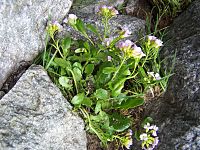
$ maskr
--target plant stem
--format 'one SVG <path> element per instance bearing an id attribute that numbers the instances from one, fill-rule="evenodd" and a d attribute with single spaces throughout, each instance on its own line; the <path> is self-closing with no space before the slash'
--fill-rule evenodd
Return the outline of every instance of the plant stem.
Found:
<path id="1" fill-rule="evenodd" d="M 70 69 L 69 71 L 71 72 L 74 82 L 77 94 L 79 93 L 77 84 L 75 76 L 72 70 Z"/>
<path id="2" fill-rule="evenodd" d="M 114 80 L 114 79 L 118 73 L 122 66 L 126 60 L 126 57 L 124 57 L 118 69 L 113 76 L 111 80 L 111 81 Z"/>

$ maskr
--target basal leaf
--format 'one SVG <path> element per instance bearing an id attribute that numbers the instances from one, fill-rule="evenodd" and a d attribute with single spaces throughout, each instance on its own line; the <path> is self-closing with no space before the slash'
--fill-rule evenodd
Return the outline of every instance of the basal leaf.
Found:
<path id="1" fill-rule="evenodd" d="M 113 106 L 116 108 L 123 109 L 127 109 L 134 108 L 138 106 L 140 106 L 144 103 L 144 99 L 142 98 L 128 98 L 128 99 L 124 101 L 119 105 Z"/>
<path id="2" fill-rule="evenodd" d="M 106 67 L 103 69 L 103 73 L 106 74 L 110 74 L 116 71 L 116 68 L 112 67 Z"/>
<path id="3" fill-rule="evenodd" d="M 120 132 L 121 132 L 127 129 L 131 126 L 131 119 L 121 114 L 117 113 L 113 113 L 109 118 L 110 118 L 110 125 L 114 127 L 115 131 Z"/>
<path id="4" fill-rule="evenodd" d="M 90 74 L 93 72 L 94 68 L 94 64 L 88 64 L 85 68 L 85 73 L 89 75 Z"/>
<path id="5" fill-rule="evenodd" d="M 61 45 L 63 52 L 64 56 L 66 56 L 68 52 L 69 47 L 70 49 L 71 42 L 71 38 L 69 37 L 65 38 L 64 38 L 61 43 Z"/>
<path id="6" fill-rule="evenodd" d="M 94 25 L 88 24 L 86 25 L 87 29 L 91 31 L 97 35 L 98 35 L 98 31 L 96 27 Z"/>
<path id="7" fill-rule="evenodd" d="M 70 61 L 64 60 L 66 59 L 59 58 L 55 58 L 54 61 L 57 65 L 63 68 L 71 68 L 71 64 Z"/>
<path id="8" fill-rule="evenodd" d="M 68 82 L 71 81 L 66 77 L 65 76 L 61 76 L 60 78 L 59 76 L 59 85 L 60 83 L 63 87 L 67 88 L 71 88 L 72 85 Z"/>
<path id="9" fill-rule="evenodd" d="M 107 90 L 103 89 L 97 89 L 95 93 L 95 97 L 99 99 L 105 100 L 109 98 L 109 94 Z"/>
<path id="10" fill-rule="evenodd" d="M 72 98 L 71 103 L 75 105 L 81 105 L 85 97 L 85 94 L 84 93 L 80 93 L 78 94 Z"/>

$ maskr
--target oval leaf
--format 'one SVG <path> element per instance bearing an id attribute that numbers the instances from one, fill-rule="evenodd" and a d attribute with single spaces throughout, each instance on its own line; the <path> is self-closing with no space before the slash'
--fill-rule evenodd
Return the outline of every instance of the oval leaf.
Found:
<path id="1" fill-rule="evenodd" d="M 143 104 L 144 103 L 144 99 L 142 98 L 130 98 L 126 100 L 121 103 L 120 105 L 114 107 L 116 108 L 123 109 L 127 109 L 134 108 Z"/>

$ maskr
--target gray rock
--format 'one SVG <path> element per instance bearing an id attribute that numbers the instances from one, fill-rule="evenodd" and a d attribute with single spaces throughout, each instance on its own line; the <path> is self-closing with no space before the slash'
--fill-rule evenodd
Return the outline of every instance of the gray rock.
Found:
<path id="1" fill-rule="evenodd" d="M 20 150 L 24 149 L 33 150 L 86 150 L 86 134 L 84 130 L 84 124 L 81 118 L 76 115 L 72 113 L 72 108 L 68 101 L 63 97 L 60 91 L 51 81 L 46 72 L 42 67 L 38 66 L 31 66 L 23 75 L 16 84 L 0 101 L 0 150 Z"/>
<path id="2" fill-rule="evenodd" d="M 159 150 L 199 150 L 200 144 L 199 139 L 200 129 L 199 131 L 200 121 L 200 57 L 200 1 L 196 0 L 190 5 L 188 9 L 175 19 L 169 30 L 168 34 L 165 40 L 165 46 L 162 50 L 162 54 L 163 58 L 169 57 L 173 57 L 176 51 L 176 61 L 174 69 L 174 74 L 169 81 L 169 85 L 167 90 L 163 97 L 154 102 L 149 108 L 146 115 L 152 114 L 149 116 L 153 117 L 156 123 L 160 128 L 160 143 L 158 147 Z M 172 59 L 169 59 L 165 65 L 166 66 L 171 66 Z"/>
<path id="3" fill-rule="evenodd" d="M 146 19 L 146 18 L 149 12 L 150 15 L 151 13 L 151 9 L 150 5 L 147 0 L 128 0 L 127 4 L 125 9 L 127 14 L 130 15 L 141 18 L 142 19 Z"/>
<path id="4" fill-rule="evenodd" d="M 32 61 L 44 47 L 45 27 L 46 24 L 49 19 L 61 21 L 68 12 L 70 7 L 72 3 L 72 0 L 50 0 L 46 1 L 40 0 L 28 0 L 30 1 L 22 0 L 4 0 L 0 2 L 0 63 L 0 88 L 12 71 L 18 68 L 20 61 Z"/>
<path id="5" fill-rule="evenodd" d="M 118 15 L 117 17 L 113 18 L 110 20 L 111 36 L 114 35 L 113 31 L 114 33 L 116 30 L 120 30 L 117 28 L 122 28 L 127 27 L 132 33 L 133 34 L 129 37 L 128 38 L 134 41 L 138 40 L 139 36 L 142 36 L 143 32 L 144 34 L 145 26 L 145 21 L 137 18 L 136 17 L 132 17 L 127 15 Z M 103 26 L 101 23 L 101 19 L 96 15 L 81 14 L 76 15 L 81 18 L 84 22 L 92 24 L 97 26 L 101 32 L 102 34 L 103 32 Z M 81 36 L 76 32 L 78 31 L 74 31 L 71 27 L 67 26 L 63 29 L 66 29 L 58 36 L 62 37 L 68 33 L 69 33 L 74 36 L 73 37 L 77 39 L 81 38 Z"/>
<path id="6" fill-rule="evenodd" d="M 96 11 L 98 6 L 103 5 L 111 6 L 116 7 L 117 7 L 121 5 L 126 1 L 122 0 L 75 0 L 72 7 L 72 10 L 69 10 L 77 13 L 79 13 L 94 14 Z"/>

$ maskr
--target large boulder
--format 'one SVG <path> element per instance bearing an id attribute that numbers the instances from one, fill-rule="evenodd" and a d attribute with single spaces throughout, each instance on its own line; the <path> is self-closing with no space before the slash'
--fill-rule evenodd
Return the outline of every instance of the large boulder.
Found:
<path id="1" fill-rule="evenodd" d="M 0 45 L 0 89 L 7 78 L 11 74 L 13 70 L 17 69 L 22 61 L 32 61 L 44 47 L 45 27 L 48 20 L 57 20 L 61 21 L 68 12 L 72 4 L 72 0 L 50 0 L 46 1 L 40 0 L 23 0 L 7 1 L 5 0 L 0 2 Z"/>
<path id="2" fill-rule="evenodd" d="M 160 98 L 151 105 L 146 113 L 146 115 L 153 117 L 156 123 L 160 128 L 160 143 L 158 146 L 158 150 L 199 150 L 200 148 L 200 101 L 200 61 L 200 1 L 196 0 L 191 4 L 187 10 L 174 20 L 165 39 L 165 46 L 162 50 L 162 54 L 163 58 L 172 57 L 176 54 L 176 57 L 174 69 L 174 75 L 170 78 L 168 87 L 166 92 L 162 98 Z M 165 66 L 171 66 L 172 59 L 171 58 Z"/>
<path id="3" fill-rule="evenodd" d="M 86 134 L 84 130 L 84 123 L 81 118 L 80 118 L 72 112 L 72 108 L 68 101 L 63 97 L 60 91 L 51 81 L 46 72 L 41 66 L 31 66 L 22 76 L 16 84 L 0 101 L 0 149 L 3 150 L 51 150 L 86 150 L 87 148 L 86 144 L 87 144 Z"/>

